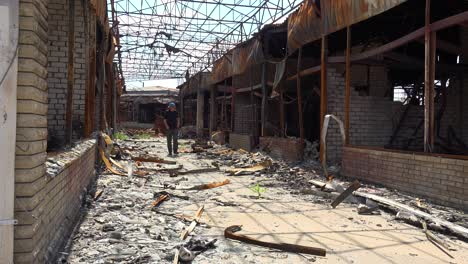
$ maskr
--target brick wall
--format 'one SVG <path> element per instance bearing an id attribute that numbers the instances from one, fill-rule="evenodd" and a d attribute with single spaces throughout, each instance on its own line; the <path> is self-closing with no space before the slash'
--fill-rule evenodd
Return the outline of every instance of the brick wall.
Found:
<path id="1" fill-rule="evenodd" d="M 389 140 L 399 121 L 405 107 L 399 102 L 393 102 L 392 98 L 384 96 L 390 87 L 387 75 L 387 69 L 382 66 L 374 66 L 352 65 L 351 74 L 350 119 L 350 145 L 383 147 L 388 144 Z M 449 126 L 453 127 L 458 135 L 463 135 L 466 143 L 468 138 L 468 115 L 462 113 L 468 111 L 468 100 L 461 102 L 457 102 L 460 98 L 460 91 L 453 79 L 452 84 L 447 91 L 447 102 L 440 126 L 440 137 L 447 138 Z M 395 147 L 402 148 L 406 146 L 409 138 L 414 138 L 409 149 L 414 150 L 422 150 L 424 130 L 422 125 L 414 137 L 413 134 L 420 122 L 424 117 L 424 106 L 411 106 L 398 134 L 393 143 Z M 328 74 L 328 112 L 337 116 L 344 122 L 344 111 L 345 73 L 343 67 L 329 67 Z M 329 127 L 328 140 L 328 161 L 333 162 L 340 161 L 342 144 L 339 128 L 335 122 L 331 122 Z M 357 92 L 355 86 L 365 85 L 369 82 L 369 95 Z M 435 107 L 436 117 L 441 107 L 441 102 L 436 102 Z M 456 107 L 461 104 L 467 110 L 463 111 Z M 468 86 L 468 78 L 465 78 L 465 91 Z M 466 92 L 462 94 L 468 99 L 468 93 Z M 442 141 L 436 137 L 436 143 Z M 460 127 L 459 120 L 464 120 Z M 461 119 L 460 114 L 464 115 Z"/>
<path id="2" fill-rule="evenodd" d="M 49 89 L 48 93 L 49 98 L 48 101 L 49 106 L 48 117 L 49 138 L 54 140 L 63 141 L 65 134 L 65 122 L 67 87 L 68 44 L 68 1 L 56 0 L 48 0 L 47 10 L 49 14 L 48 21 L 49 28 L 48 35 L 48 76 L 47 81 Z M 81 137 L 83 133 L 84 122 L 86 65 L 84 27 L 85 29 L 84 16 L 84 9 L 80 0 L 75 0 L 75 42 L 74 65 L 74 72 L 73 115 L 72 119 L 73 125 L 73 138 L 77 139 Z"/>
<path id="3" fill-rule="evenodd" d="M 392 105 L 394 104 L 390 98 L 382 96 L 389 87 L 386 68 L 381 66 L 371 66 L 368 71 L 367 66 L 353 65 L 351 71 L 350 121 L 350 143 L 355 145 L 378 146 L 382 146 L 386 144 L 392 132 Z M 328 100 L 328 109 L 327 113 L 335 115 L 344 122 L 345 82 L 344 70 L 340 67 L 329 67 L 328 72 L 328 88 L 327 92 Z M 341 160 L 342 145 L 343 144 L 338 124 L 332 120 L 329 125 L 327 140 L 327 157 L 330 162 L 336 162 Z M 367 84 L 367 74 L 369 71 L 369 95 L 361 95 L 354 88 L 355 86 Z"/>
<path id="4" fill-rule="evenodd" d="M 259 147 L 264 150 L 268 152 L 273 157 L 282 159 L 293 162 L 295 161 L 299 161 L 303 159 L 304 151 L 304 143 L 302 143 L 300 139 L 296 138 L 290 138 L 268 137 L 260 137 Z"/>
<path id="5" fill-rule="evenodd" d="M 439 204 L 456 207 L 464 210 L 468 210 L 468 160 L 465 160 L 411 153 L 406 153 L 345 147 L 343 154 L 343 164 L 342 172 L 345 176 L 364 180 L 376 183 L 420 196 Z"/>
<path id="6" fill-rule="evenodd" d="M 41 176 L 32 183 L 16 183 L 16 193 L 15 216 L 19 223 L 15 228 L 15 263 L 51 263 L 57 256 L 59 250 L 67 240 L 79 216 L 83 193 L 95 174 L 94 166 L 95 162 L 96 145 L 95 140 L 87 140 L 71 150 L 60 154 L 58 156 L 49 158 L 47 164 L 47 171 L 44 175 L 45 168 L 41 165 Z M 25 179 L 32 176 L 17 174 L 17 179 Z M 26 166 L 26 161 L 19 165 Z"/>
<path id="7" fill-rule="evenodd" d="M 234 132 L 240 134 L 253 135 L 255 132 L 255 119 L 253 111 L 255 111 L 255 107 L 259 104 L 258 99 L 255 95 L 254 97 L 254 102 L 255 106 L 252 106 L 251 101 L 250 93 L 238 93 L 235 95 L 235 99 Z M 260 122 L 260 117 L 258 117 L 256 121 Z M 256 115 L 259 114 L 257 109 Z"/>
<path id="8" fill-rule="evenodd" d="M 231 148 L 236 149 L 243 149 L 247 151 L 251 151 L 253 146 L 253 139 L 251 135 L 243 135 L 234 133 L 230 133 L 229 138 L 229 144 Z"/>

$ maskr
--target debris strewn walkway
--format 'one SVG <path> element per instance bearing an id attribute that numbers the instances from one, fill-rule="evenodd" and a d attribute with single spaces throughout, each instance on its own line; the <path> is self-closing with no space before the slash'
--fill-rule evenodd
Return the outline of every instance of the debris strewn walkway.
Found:
<path id="1" fill-rule="evenodd" d="M 126 171 L 132 163 L 131 177 L 102 172 L 93 191 L 86 197 L 86 212 L 69 245 L 67 256 L 70 263 L 174 263 L 176 251 L 180 262 L 193 259 L 193 263 L 400 263 L 409 262 L 414 263 L 468 263 L 468 244 L 452 236 L 436 234 L 451 249 L 445 253 L 429 241 L 422 229 L 396 220 L 393 214 L 378 209 L 369 214 L 357 214 L 358 206 L 348 198 L 334 209 L 330 205 L 335 196 L 323 189 L 315 188 L 308 182 L 318 176 L 319 170 L 312 170 L 314 163 L 287 166 L 268 157 L 261 153 L 249 154 L 219 146 L 206 148 L 191 141 L 181 140 L 182 154 L 174 158 L 165 157 L 165 138 L 153 138 L 146 140 L 127 140 L 119 142 L 123 160 L 117 161 Z M 286 243 L 326 249 L 326 257 L 293 253 L 262 247 L 224 238 L 225 228 L 241 224 L 242 230 L 236 233 L 260 240 L 275 243 Z M 132 157 L 161 157 L 170 162 L 158 162 L 130 161 Z M 201 185 L 208 188 L 193 188 Z M 246 168 L 231 170 L 241 166 Z M 316 190 L 307 194 L 307 190 Z"/>

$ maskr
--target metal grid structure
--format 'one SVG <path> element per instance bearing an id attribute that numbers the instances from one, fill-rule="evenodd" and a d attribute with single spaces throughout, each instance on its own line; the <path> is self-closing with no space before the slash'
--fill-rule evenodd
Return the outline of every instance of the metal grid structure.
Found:
<path id="1" fill-rule="evenodd" d="M 187 73 L 191 75 L 199 71 L 210 70 L 213 62 L 237 44 L 248 39 L 265 24 L 281 22 L 295 9 L 301 4 L 302 0 L 159 0 L 155 1 L 147 0 L 110 0 L 109 7 L 113 27 L 117 28 L 120 40 L 120 44 L 116 58 L 126 81 L 140 81 L 186 77 Z"/>

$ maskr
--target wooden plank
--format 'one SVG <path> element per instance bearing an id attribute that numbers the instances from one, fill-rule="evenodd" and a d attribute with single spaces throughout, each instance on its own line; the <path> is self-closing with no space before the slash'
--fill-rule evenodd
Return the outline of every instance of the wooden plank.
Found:
<path id="1" fill-rule="evenodd" d="M 237 92 L 234 88 L 231 94 L 231 114 L 230 119 L 231 117 L 230 127 L 231 131 L 234 131 L 234 127 L 235 121 L 234 123 L 235 117 L 235 96 Z M 227 117 L 227 113 L 226 111 L 226 115 Z"/>
<path id="2" fill-rule="evenodd" d="M 221 182 L 213 182 L 211 183 L 198 185 L 190 188 L 184 189 L 185 190 L 205 190 L 220 187 L 225 185 L 230 184 L 230 180 L 228 179 L 225 180 Z"/>
<path id="3" fill-rule="evenodd" d="M 302 77 L 319 73 L 321 70 L 321 65 L 316 66 L 312 67 L 300 71 L 299 74 Z M 298 74 L 296 74 L 292 76 L 287 78 L 288 81 L 291 81 L 297 79 Z"/>
<path id="4" fill-rule="evenodd" d="M 200 220 L 203 212 L 204 210 L 204 206 L 202 205 L 197 211 L 194 217 L 194 220 L 193 220 L 188 228 L 182 231 L 180 238 L 184 241 L 187 237 L 194 229 Z"/>
<path id="5" fill-rule="evenodd" d="M 265 136 L 266 115 L 267 112 L 266 105 L 267 98 L 266 100 L 267 93 L 266 82 L 266 63 L 263 63 L 262 66 L 262 74 L 261 78 L 262 90 L 261 100 L 262 98 L 261 105 L 261 136 Z"/>
<path id="6" fill-rule="evenodd" d="M 425 60 L 424 99 L 424 152 L 432 152 L 434 145 L 434 87 L 435 65 L 435 38 L 436 36 L 434 32 L 431 32 L 430 23 L 430 0 L 426 0 L 425 27 Z"/>
<path id="7" fill-rule="evenodd" d="M 168 194 L 164 194 L 164 195 L 159 196 L 156 200 L 152 202 L 151 207 L 152 208 L 159 206 L 161 203 L 169 198 L 169 195 Z"/>
<path id="8" fill-rule="evenodd" d="M 349 144 L 349 140 L 350 118 L 350 96 L 351 90 L 350 92 L 351 74 L 351 29 L 349 25 L 347 28 L 347 36 L 346 57 L 346 62 L 345 69 L 346 73 L 345 80 L 345 136 L 345 144 Z"/>
<path id="9" fill-rule="evenodd" d="M 297 71 L 297 78 L 296 85 L 298 114 L 299 124 L 300 139 L 304 141 L 304 127 L 303 120 L 302 101 L 301 80 L 300 70 L 301 70 L 302 51 L 302 47 L 298 50 Z"/>
<path id="10" fill-rule="evenodd" d="M 360 181 L 355 180 L 352 184 L 335 199 L 331 204 L 331 205 L 334 209 L 338 205 L 361 186 L 359 182 Z"/>
<path id="11" fill-rule="evenodd" d="M 282 89 L 282 87 L 280 87 L 280 96 L 279 100 L 280 108 L 280 126 L 281 132 L 280 136 L 283 137 L 285 136 L 285 115 L 284 98 L 284 93 Z"/>
<path id="12" fill-rule="evenodd" d="M 75 42 L 75 1 L 70 0 L 68 7 L 68 59 L 67 72 L 67 95 L 66 106 L 65 129 L 65 141 L 66 145 L 70 145 L 72 141 L 72 128 L 73 106 L 74 77 L 74 64 Z"/>
<path id="13" fill-rule="evenodd" d="M 322 36 L 321 51 L 321 66 L 322 64 L 321 71 L 321 85 L 320 108 L 320 131 L 324 130 L 323 129 L 323 125 L 325 116 L 327 112 L 327 54 L 328 50 L 327 45 L 328 47 L 327 40 L 327 36 L 323 35 L 325 36 Z M 320 147 L 320 160 L 322 161 L 325 159 L 323 142 L 321 140 Z"/>

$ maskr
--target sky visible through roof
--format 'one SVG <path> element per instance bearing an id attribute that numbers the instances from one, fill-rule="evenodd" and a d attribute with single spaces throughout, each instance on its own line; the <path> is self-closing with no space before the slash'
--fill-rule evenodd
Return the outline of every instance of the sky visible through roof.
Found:
<path id="1" fill-rule="evenodd" d="M 120 38 L 120 56 L 116 56 L 116 61 L 121 63 L 122 69 L 128 88 L 141 86 L 144 81 L 146 86 L 155 85 L 172 87 L 184 82 L 187 70 L 191 76 L 200 71 L 210 71 L 213 62 L 237 44 L 249 38 L 266 24 L 284 21 L 289 13 L 298 7 L 302 0 L 159 0 L 155 1 L 147 0 L 114 0 L 115 18 L 118 22 L 118 27 Z M 112 21 L 111 12 L 109 16 Z"/>

